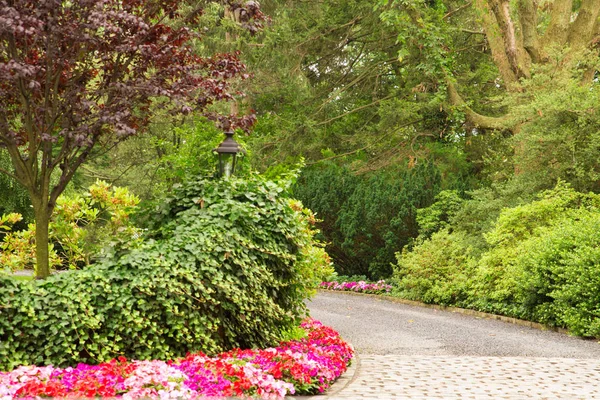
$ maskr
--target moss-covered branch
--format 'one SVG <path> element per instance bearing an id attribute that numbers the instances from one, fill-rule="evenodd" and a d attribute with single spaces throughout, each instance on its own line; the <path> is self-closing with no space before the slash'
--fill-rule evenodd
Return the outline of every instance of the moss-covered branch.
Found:
<path id="1" fill-rule="evenodd" d="M 458 92 L 453 82 L 449 79 L 446 80 L 447 85 L 448 99 L 451 105 L 461 107 L 462 111 L 464 111 L 467 120 L 477 128 L 503 130 L 513 130 L 516 125 L 508 115 L 501 117 L 491 117 L 478 113 L 468 106 L 462 97 Z"/>

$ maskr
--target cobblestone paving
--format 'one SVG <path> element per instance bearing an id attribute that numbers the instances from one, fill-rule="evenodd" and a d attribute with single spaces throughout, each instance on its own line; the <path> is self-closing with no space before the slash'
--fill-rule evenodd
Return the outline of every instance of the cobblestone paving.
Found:
<path id="1" fill-rule="evenodd" d="M 321 396 L 319 398 L 336 399 L 492 399 L 600 399 L 600 360 L 552 358 L 490 357 L 407 356 L 393 355 L 365 355 L 361 357 L 354 379 L 337 393 L 330 396 Z"/>
<path id="2" fill-rule="evenodd" d="M 325 395 L 306 397 L 311 400 L 382 399 L 419 399 L 423 400 L 456 399 L 497 400 L 600 399 L 600 346 L 596 341 L 573 338 L 566 335 L 457 314 L 394 304 L 379 299 L 327 294 L 320 294 L 311 304 L 311 313 L 323 322 L 336 328 L 349 342 L 354 344 L 358 357 L 350 368 Z"/>

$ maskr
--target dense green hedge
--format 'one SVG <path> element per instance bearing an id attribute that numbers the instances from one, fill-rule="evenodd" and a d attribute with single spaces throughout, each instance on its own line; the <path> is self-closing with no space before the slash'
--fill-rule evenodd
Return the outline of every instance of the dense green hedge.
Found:
<path id="1" fill-rule="evenodd" d="M 80 362 L 97 363 L 120 355 L 138 359 L 167 359 L 196 350 L 212 353 L 229 348 L 274 345 L 280 337 L 281 331 L 292 328 L 305 311 L 304 300 L 309 293 L 304 250 L 312 245 L 312 233 L 307 223 L 281 194 L 284 189 L 274 183 L 252 178 L 248 180 L 199 180 L 187 183 L 157 209 L 148 237 L 138 249 L 118 251 L 104 260 L 81 271 L 71 271 L 55 275 L 43 281 L 23 282 L 0 276 L 0 369 L 9 369 L 22 364 L 51 364 L 63 366 Z"/>
<path id="2" fill-rule="evenodd" d="M 331 163 L 325 163 L 305 169 L 294 188 L 294 195 L 303 201 L 322 221 L 319 226 L 327 243 L 327 251 L 332 256 L 338 273 L 344 275 L 365 275 L 371 279 L 388 278 L 392 272 L 391 264 L 395 261 L 395 253 L 413 240 L 417 235 L 417 226 L 416 219 L 417 209 L 431 204 L 436 193 L 441 190 L 442 180 L 440 172 L 433 162 L 424 161 L 410 169 L 402 167 L 361 175 L 357 175 L 347 168 L 341 167 Z"/>
<path id="3" fill-rule="evenodd" d="M 452 219 L 443 229 L 429 237 L 422 237 L 412 250 L 399 253 L 394 275 L 397 295 L 430 303 L 454 305 L 539 321 L 550 325 L 564 327 L 579 335 L 600 337 L 600 195 L 579 193 L 561 182 L 552 190 L 542 192 L 535 201 L 502 210 L 491 228 L 483 235 L 487 243 L 484 252 L 477 248 L 477 237 L 459 229 L 461 222 Z M 426 220 L 431 227 L 432 217 Z M 436 213 L 424 213 L 431 216 Z"/>

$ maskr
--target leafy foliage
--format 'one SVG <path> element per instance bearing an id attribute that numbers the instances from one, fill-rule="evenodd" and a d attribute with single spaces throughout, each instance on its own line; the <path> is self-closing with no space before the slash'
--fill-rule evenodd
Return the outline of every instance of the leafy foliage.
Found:
<path id="1" fill-rule="evenodd" d="M 128 241 L 129 245 L 135 242 L 134 238 L 140 236 L 141 231 L 132 224 L 130 217 L 140 200 L 125 188 L 112 186 L 102 181 L 97 181 L 82 195 L 64 196 L 58 199 L 54 214 L 49 226 L 50 250 L 50 267 L 56 269 L 77 269 L 89 264 L 92 258 L 98 256 L 104 247 L 112 243 Z M 14 230 L 6 235 L 0 245 L 0 265 L 12 270 L 31 269 L 35 266 L 35 224 L 29 224 L 26 230 Z M 8 229 L 23 218 L 18 214 L 9 214 L 0 217 L 0 228 Z"/>
<path id="2" fill-rule="evenodd" d="M 386 277 L 390 275 L 395 252 L 403 247 L 417 236 L 416 213 L 417 208 L 429 205 L 440 188 L 440 178 L 438 170 L 432 163 L 422 163 L 411 169 L 398 169 L 376 173 L 366 176 L 356 176 L 347 169 L 330 164 L 307 169 L 300 178 L 294 192 L 302 200 L 323 220 L 321 227 L 330 253 L 336 265 L 338 273 L 364 275 L 374 278 Z"/>
<path id="3" fill-rule="evenodd" d="M 600 196 L 576 192 L 563 182 L 559 182 L 554 189 L 541 193 L 538 199 L 528 204 L 503 210 L 496 221 L 492 230 L 484 235 L 489 246 L 489 251 L 484 253 L 478 263 L 479 267 L 475 279 L 476 283 L 473 297 L 487 302 L 504 304 L 517 303 L 516 291 L 524 277 L 525 272 L 517 260 L 523 254 L 528 254 L 532 250 L 530 241 L 547 233 L 547 229 L 558 229 L 555 224 L 564 219 L 577 219 L 580 211 L 591 207 L 597 209 L 600 205 Z"/>
<path id="4" fill-rule="evenodd" d="M 418 243 L 409 251 L 405 249 L 397 254 L 397 263 L 394 267 L 393 282 L 396 288 L 395 294 L 401 297 L 425 302 L 448 305 L 460 303 L 468 297 L 471 277 L 476 268 L 476 259 L 472 254 L 472 249 L 469 245 L 468 237 L 461 233 L 450 233 L 444 229 L 435 233 L 429 238 Z"/>
<path id="5" fill-rule="evenodd" d="M 246 181 L 235 179 L 217 181 L 200 179 L 187 182 L 159 207 L 147 240 L 136 249 L 121 249 L 99 262 L 80 271 L 69 271 L 31 282 L 20 282 L 0 276 L 0 368 L 9 369 L 17 365 L 37 364 L 72 365 L 79 362 L 96 363 L 120 356 L 137 359 L 170 359 L 197 350 L 212 353 L 225 349 L 272 345 L 281 338 L 281 332 L 295 327 L 306 310 L 304 303 L 317 272 L 308 272 L 304 256 L 311 258 L 312 234 L 305 214 L 298 214 L 281 195 L 284 189 L 279 185 L 256 178 Z"/>
<path id="6" fill-rule="evenodd" d="M 397 295 L 411 299 L 442 304 L 450 304 L 540 321 L 551 325 L 565 327 L 575 334 L 600 337 L 600 313 L 597 307 L 599 296 L 597 275 L 599 251 L 597 230 L 600 219 L 600 196 L 592 193 L 584 194 L 559 181 L 555 188 L 540 193 L 536 199 L 525 204 L 502 210 L 489 230 L 483 234 L 487 243 L 485 250 L 473 247 L 479 233 L 461 231 L 458 219 L 450 223 L 453 231 L 441 230 L 429 238 L 421 237 L 412 250 L 399 253 L 394 275 L 398 288 Z"/>
<path id="7" fill-rule="evenodd" d="M 456 214 L 460 209 L 464 200 L 459 196 L 457 191 L 444 190 L 438 193 L 434 198 L 434 202 L 431 206 L 423 208 L 417 210 L 417 215 L 416 220 L 419 227 L 419 231 L 420 237 L 425 238 L 442 229 L 449 228 L 449 222 Z"/>
<path id="8" fill-rule="evenodd" d="M 518 286 L 518 296 L 534 319 L 551 325 L 567 327 L 574 335 L 600 337 L 600 283 L 599 279 L 600 273 L 600 234 L 598 228 L 600 221 L 600 208 L 592 210 L 581 209 L 576 213 L 572 213 L 571 218 L 563 218 L 552 228 L 541 230 L 540 235 L 528 241 L 516 263 L 519 269 L 523 271 L 523 279 Z"/>

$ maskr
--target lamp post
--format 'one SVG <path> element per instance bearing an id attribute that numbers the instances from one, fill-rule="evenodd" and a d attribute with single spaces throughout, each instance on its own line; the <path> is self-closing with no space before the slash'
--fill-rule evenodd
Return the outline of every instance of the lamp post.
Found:
<path id="1" fill-rule="evenodd" d="M 218 166 L 219 170 L 218 172 L 220 177 L 228 177 L 235 173 L 237 158 L 247 152 L 233 139 L 234 132 L 229 128 L 225 133 L 226 137 L 216 149 L 214 149 L 218 156 L 219 164 Z"/>

